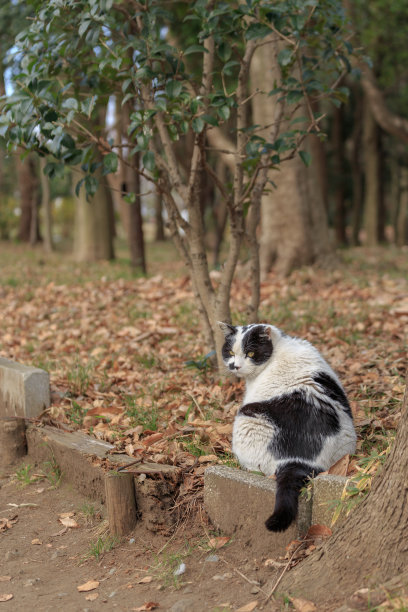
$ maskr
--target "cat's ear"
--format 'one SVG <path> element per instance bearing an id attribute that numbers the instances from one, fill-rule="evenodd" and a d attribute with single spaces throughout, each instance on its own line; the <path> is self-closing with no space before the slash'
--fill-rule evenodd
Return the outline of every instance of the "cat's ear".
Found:
<path id="1" fill-rule="evenodd" d="M 235 334 L 236 332 L 236 328 L 228 323 L 217 321 L 217 323 L 220 328 L 224 334 L 225 337 L 231 334 Z"/>
<path id="2" fill-rule="evenodd" d="M 273 331 L 271 327 L 269 326 L 264 326 L 263 330 L 262 331 L 261 337 L 269 338 L 272 342 L 273 335 Z"/>

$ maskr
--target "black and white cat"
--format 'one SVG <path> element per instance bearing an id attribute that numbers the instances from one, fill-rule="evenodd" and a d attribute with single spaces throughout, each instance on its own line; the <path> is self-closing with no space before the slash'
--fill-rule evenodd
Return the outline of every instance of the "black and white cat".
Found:
<path id="1" fill-rule="evenodd" d="M 345 454 L 355 452 L 356 437 L 350 407 L 342 386 L 337 376 L 315 347 L 307 341 L 287 335 L 274 326 L 260 324 L 236 327 L 220 322 L 225 338 L 222 354 L 225 365 L 238 377 L 245 379 L 246 388 L 243 402 L 235 418 L 232 439 L 232 450 L 242 466 L 250 470 L 262 471 L 267 476 L 276 475 L 277 489 L 274 513 L 266 520 L 266 527 L 272 531 L 285 531 L 297 516 L 299 492 L 309 478 L 328 469 Z"/>

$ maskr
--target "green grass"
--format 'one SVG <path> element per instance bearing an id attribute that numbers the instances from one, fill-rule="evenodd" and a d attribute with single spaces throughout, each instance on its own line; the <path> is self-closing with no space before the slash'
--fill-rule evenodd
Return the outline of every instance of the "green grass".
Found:
<path id="1" fill-rule="evenodd" d="M 76 396 L 85 395 L 91 383 L 95 376 L 95 369 L 96 365 L 94 361 L 91 361 L 87 363 L 82 363 L 78 360 L 76 360 L 71 369 L 67 373 L 67 378 L 69 385 L 69 391 L 72 396 Z"/>
<path id="2" fill-rule="evenodd" d="M 126 407 L 126 413 L 133 421 L 132 426 L 142 425 L 144 430 L 156 431 L 158 427 L 159 412 L 155 405 L 147 406 L 141 406 L 137 403 L 138 397 L 128 395 L 124 397 Z"/>
<path id="3" fill-rule="evenodd" d="M 120 541 L 120 537 L 114 536 L 108 534 L 108 535 L 98 537 L 97 540 L 90 542 L 88 551 L 83 558 L 83 562 L 93 558 L 98 562 L 102 557 L 102 556 L 114 548 Z"/>

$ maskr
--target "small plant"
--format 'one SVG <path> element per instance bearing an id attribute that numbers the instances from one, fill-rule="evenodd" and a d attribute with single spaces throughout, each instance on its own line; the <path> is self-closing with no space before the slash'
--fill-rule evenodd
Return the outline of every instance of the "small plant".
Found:
<path id="1" fill-rule="evenodd" d="M 185 362 L 186 368 L 196 369 L 201 376 L 206 376 L 209 370 L 213 369 L 213 364 L 212 359 L 216 354 L 214 349 L 205 355 L 196 359 L 189 360 Z"/>
<path id="2" fill-rule="evenodd" d="M 354 507 L 362 501 L 371 488 L 372 482 L 374 478 L 378 473 L 382 467 L 391 449 L 391 440 L 389 446 L 380 452 L 373 450 L 370 455 L 359 460 L 356 465 L 357 473 L 348 479 L 345 485 L 340 499 L 330 503 L 334 510 L 332 521 L 333 526 L 343 511 L 347 516 Z"/>
<path id="3" fill-rule="evenodd" d="M 81 426 L 83 422 L 84 417 L 86 416 L 87 410 L 82 408 L 75 400 L 71 400 L 71 409 L 66 410 L 66 414 L 70 421 L 77 424 Z"/>
<path id="4" fill-rule="evenodd" d="M 71 394 L 75 396 L 84 395 L 89 387 L 91 383 L 92 375 L 94 373 L 95 365 L 92 361 L 84 365 L 78 359 L 73 367 L 73 369 L 67 373 L 67 378 L 70 385 L 70 390 Z"/>
<path id="5" fill-rule="evenodd" d="M 89 550 L 85 556 L 83 560 L 85 561 L 93 557 L 94 557 L 96 561 L 99 561 L 103 555 L 111 550 L 118 544 L 120 540 L 117 536 L 108 535 L 103 536 L 99 536 L 97 540 L 90 543 Z"/>
<path id="6" fill-rule="evenodd" d="M 36 482 L 42 478 L 41 475 L 35 474 L 31 474 L 33 467 L 30 463 L 23 465 L 17 470 L 15 475 L 17 480 L 20 482 L 23 487 Z"/>
<path id="7" fill-rule="evenodd" d="M 125 396 L 125 402 L 127 406 L 126 414 L 134 420 L 135 424 L 142 425 L 144 430 L 156 431 L 158 427 L 159 410 L 153 405 L 150 407 L 146 407 L 137 405 L 137 398 L 133 396 Z"/>
<path id="8" fill-rule="evenodd" d="M 43 463 L 44 468 L 43 472 L 45 477 L 50 483 L 52 488 L 56 488 L 60 485 L 62 477 L 62 471 L 55 458 L 53 452 L 51 458 L 51 459 Z"/>
<path id="9" fill-rule="evenodd" d="M 163 552 L 161 558 L 157 558 L 156 564 L 153 568 L 153 573 L 162 581 L 165 586 L 172 586 L 177 589 L 182 586 L 182 577 L 184 573 L 184 569 L 182 569 L 182 565 L 187 557 L 193 552 L 193 548 L 189 542 L 186 542 L 184 550 L 172 553 Z"/>
<path id="10" fill-rule="evenodd" d="M 96 520 L 97 516 L 97 512 L 94 505 L 89 503 L 84 503 L 81 507 L 79 511 L 81 513 L 85 520 L 86 524 L 90 524 L 94 522 Z"/>
<path id="11" fill-rule="evenodd" d="M 192 437 L 194 438 L 189 439 L 185 439 L 181 440 L 182 445 L 184 449 L 195 457 L 199 457 L 208 454 L 208 449 L 202 441 L 196 436 Z"/>

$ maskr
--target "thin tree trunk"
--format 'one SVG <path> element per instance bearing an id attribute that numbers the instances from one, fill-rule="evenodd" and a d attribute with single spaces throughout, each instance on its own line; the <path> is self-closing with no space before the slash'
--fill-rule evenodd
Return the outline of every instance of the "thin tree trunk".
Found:
<path id="1" fill-rule="evenodd" d="M 353 194 L 352 199 L 351 237 L 352 245 L 357 246 L 361 242 L 359 238 L 362 220 L 363 202 L 363 178 L 361 158 L 362 140 L 362 123 L 363 97 L 360 88 L 354 87 L 354 96 L 355 100 L 354 107 L 352 142 L 351 159 L 352 183 Z"/>
<path id="2" fill-rule="evenodd" d="M 338 108 L 335 108 L 333 114 L 333 131 L 332 136 L 334 181 L 335 181 L 334 190 L 334 198 L 335 208 L 334 223 L 336 239 L 337 244 L 342 245 L 346 244 L 347 240 L 346 233 L 346 212 L 344 186 L 344 145 L 343 132 L 344 112 L 343 105 Z"/>
<path id="3" fill-rule="evenodd" d="M 46 158 L 42 157 L 40 159 L 40 171 L 41 193 L 41 203 L 44 220 L 44 250 L 49 253 L 54 250 L 52 236 L 52 215 L 50 191 L 49 177 L 44 174 L 44 170 L 46 163 Z"/>
<path id="4" fill-rule="evenodd" d="M 408 447 L 406 443 L 408 435 L 408 383 L 407 385 L 398 432 L 391 452 L 381 473 L 375 479 L 371 490 L 364 501 L 354 510 L 322 549 L 318 550 L 294 570 L 288 573 L 281 583 L 280 591 L 300 594 L 318 605 L 320 609 L 331 609 L 330 603 L 342 601 L 357 589 L 368 585 L 367 581 L 381 584 L 406 568 L 408 561 L 408 550 L 406 537 L 408 526 L 408 489 L 407 484 L 408 462 Z"/>
<path id="5" fill-rule="evenodd" d="M 379 147 L 379 130 L 374 118 L 367 103 L 365 109 L 363 127 L 363 138 L 365 173 L 365 186 L 364 209 L 365 220 L 364 224 L 366 235 L 366 245 L 371 247 L 378 245 L 379 239 L 379 231 L 380 199 L 381 195 L 380 186 L 380 170 Z"/>
<path id="6" fill-rule="evenodd" d="M 37 196 L 38 182 L 35 173 L 35 167 L 32 157 L 29 156 L 22 160 L 18 158 L 18 179 L 20 195 L 20 210 L 21 210 L 19 226 L 18 239 L 23 242 L 30 242 L 32 236 L 31 231 L 33 218 L 34 230 L 36 235 L 37 229 L 37 223 L 34 210 L 37 202 Z"/>
<path id="7" fill-rule="evenodd" d="M 160 242 L 165 241 L 165 236 L 163 216 L 162 205 L 162 198 L 159 192 L 157 190 L 154 197 L 155 217 L 155 241 Z"/>
<path id="8" fill-rule="evenodd" d="M 127 184 L 129 191 L 135 194 L 134 202 L 128 204 L 129 208 L 129 244 L 131 263 L 132 268 L 145 274 L 146 272 L 145 249 L 144 241 L 143 222 L 141 206 L 140 187 L 140 175 L 138 171 L 139 161 L 139 154 L 137 153 L 132 159 L 134 167 L 127 167 L 126 170 L 128 179 Z"/>
<path id="9" fill-rule="evenodd" d="M 401 169 L 401 187 L 398 210 L 398 213 L 396 221 L 396 244 L 401 247 L 408 244 L 408 168 L 405 167 Z"/>

